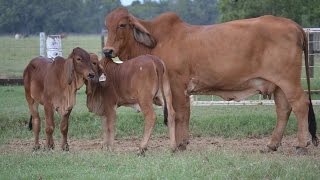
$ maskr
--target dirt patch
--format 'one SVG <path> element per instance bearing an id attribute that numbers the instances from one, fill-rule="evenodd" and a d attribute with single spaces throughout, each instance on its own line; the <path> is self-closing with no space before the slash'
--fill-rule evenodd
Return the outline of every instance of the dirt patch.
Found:
<path id="1" fill-rule="evenodd" d="M 268 137 L 258 138 L 250 138 L 232 139 L 217 137 L 192 137 L 186 151 L 202 152 L 200 151 L 211 151 L 224 150 L 248 153 L 260 153 L 260 150 L 264 149 L 269 139 Z M 85 140 L 81 139 L 70 139 L 69 142 L 70 147 L 70 151 L 74 153 L 78 152 L 87 151 L 101 151 L 101 145 L 102 139 Z M 33 140 L 32 139 L 28 140 L 14 140 L 9 143 L 0 146 L 0 154 L 20 153 L 27 152 L 31 152 L 33 145 Z M 128 138 L 126 139 L 116 139 L 113 151 L 115 152 L 122 153 L 138 152 L 138 148 L 140 143 L 141 138 Z M 276 152 L 271 152 L 271 154 L 278 154 L 288 156 L 296 156 L 294 145 L 295 147 L 297 140 L 295 136 L 288 136 L 283 138 L 282 144 Z M 148 151 L 169 151 L 169 139 L 165 137 L 160 137 L 158 138 L 152 138 L 149 144 Z M 315 158 L 320 159 L 320 152 L 319 147 L 315 147 L 311 144 L 308 148 L 308 152 L 306 156 L 314 157 Z M 60 143 L 56 140 L 56 151 L 60 151 Z M 45 142 L 45 140 L 41 140 L 42 146 Z"/>

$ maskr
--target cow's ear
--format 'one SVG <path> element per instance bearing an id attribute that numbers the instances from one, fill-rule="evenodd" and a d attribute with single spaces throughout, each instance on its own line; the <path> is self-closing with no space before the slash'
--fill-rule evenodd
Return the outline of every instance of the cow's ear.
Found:
<path id="1" fill-rule="evenodd" d="M 135 40 L 141 43 L 150 48 L 154 48 L 155 47 L 157 43 L 156 41 L 145 27 L 134 17 L 130 15 L 129 18 L 130 25 L 133 27 L 133 32 Z"/>
<path id="2" fill-rule="evenodd" d="M 67 74 L 68 84 L 70 85 L 72 83 L 73 75 L 73 59 L 69 58 L 67 60 Z"/>

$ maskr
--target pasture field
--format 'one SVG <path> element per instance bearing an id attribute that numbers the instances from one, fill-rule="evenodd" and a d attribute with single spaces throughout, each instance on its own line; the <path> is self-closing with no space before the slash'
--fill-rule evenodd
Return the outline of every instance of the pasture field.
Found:
<path id="1" fill-rule="evenodd" d="M 173 154 L 169 151 L 169 145 L 166 127 L 163 124 L 162 109 L 157 108 L 157 123 L 151 139 L 150 145 L 145 157 L 136 156 L 143 129 L 143 120 L 142 115 L 129 108 L 120 108 L 117 112 L 116 137 L 115 148 L 112 152 L 100 148 L 102 131 L 100 118 L 87 111 L 84 88 L 80 89 L 77 96 L 77 103 L 71 115 L 69 132 L 70 152 L 62 152 L 59 147 L 60 142 L 59 119 L 56 115 L 56 127 L 54 135 L 56 146 L 55 151 L 40 150 L 32 154 L 33 133 L 26 128 L 30 116 L 24 96 L 23 86 L 0 86 L 0 179 L 132 179 L 318 179 L 320 170 L 320 149 L 311 145 L 308 147 L 309 153 L 303 156 L 297 156 L 294 152 L 294 146 L 296 142 L 297 123 L 293 114 L 289 119 L 282 145 L 276 153 L 264 154 L 259 152 L 268 141 L 275 123 L 276 114 L 273 106 L 226 106 L 192 107 L 190 124 L 191 140 L 187 150 L 183 152 L 177 152 Z M 41 139 L 42 145 L 44 142 L 44 127 L 42 106 L 40 107 L 42 120 Z M 319 130 L 320 106 L 314 106 Z"/>
<path id="2" fill-rule="evenodd" d="M 26 66 L 32 58 L 39 56 L 40 52 L 40 43 L 39 36 L 31 36 L 24 38 L 16 40 L 13 35 L 11 36 L 0 36 L 0 52 L 1 56 L 0 63 L 1 61 L 0 72 L 0 78 L 18 78 L 22 77 L 23 71 Z M 66 38 L 62 39 L 62 48 L 63 52 L 62 53 L 64 57 L 67 57 L 71 52 L 73 48 L 77 47 L 81 47 L 87 50 L 87 51 L 95 53 L 101 56 L 101 39 L 100 35 L 70 35 Z"/>

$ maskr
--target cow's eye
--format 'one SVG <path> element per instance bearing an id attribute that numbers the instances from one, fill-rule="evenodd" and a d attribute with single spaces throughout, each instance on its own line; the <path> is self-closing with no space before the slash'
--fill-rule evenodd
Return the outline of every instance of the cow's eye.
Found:
<path id="1" fill-rule="evenodd" d="M 76 58 L 77 61 L 81 61 L 81 58 L 79 57 Z"/>
<path id="2" fill-rule="evenodd" d="M 127 24 L 120 24 L 119 27 L 121 28 L 125 28 Z"/>
<path id="3" fill-rule="evenodd" d="M 94 65 L 97 65 L 97 63 L 95 62 L 91 63 Z"/>

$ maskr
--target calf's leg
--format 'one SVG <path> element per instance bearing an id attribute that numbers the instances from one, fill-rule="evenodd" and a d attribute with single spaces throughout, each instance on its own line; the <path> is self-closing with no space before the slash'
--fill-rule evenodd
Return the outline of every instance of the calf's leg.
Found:
<path id="1" fill-rule="evenodd" d="M 55 129 L 54 119 L 53 117 L 54 113 L 53 109 L 51 105 L 44 105 L 45 114 L 46 126 L 45 130 L 46 134 L 46 148 L 50 149 L 54 149 L 54 144 L 53 137 L 54 127 Z"/>
<path id="2" fill-rule="evenodd" d="M 61 118 L 60 129 L 62 136 L 62 138 L 61 147 L 63 151 L 69 151 L 69 146 L 67 140 L 68 129 L 69 121 L 69 117 L 72 110 L 73 109 L 69 110 L 66 114 L 60 114 Z"/>
<path id="3" fill-rule="evenodd" d="M 147 150 L 147 146 L 152 133 L 153 129 L 155 125 L 156 118 L 156 114 L 153 109 L 152 105 L 152 101 L 150 98 L 150 101 L 145 103 L 141 103 L 140 106 L 142 111 L 144 115 L 144 125 L 145 123 L 144 130 L 143 138 L 142 140 L 139 149 L 139 155 L 144 155 L 145 151 Z"/>
<path id="4" fill-rule="evenodd" d="M 104 138 L 103 146 L 107 146 L 105 147 L 109 150 L 112 150 L 114 145 L 115 133 L 115 125 L 116 113 L 115 109 L 109 109 L 104 117 L 103 115 L 102 117 L 102 121 L 104 132 Z"/>
<path id="5" fill-rule="evenodd" d="M 34 135 L 34 145 L 33 149 L 34 151 L 40 149 L 39 138 L 40 128 L 40 124 L 41 122 L 38 110 L 38 105 L 40 105 L 33 100 L 32 99 L 30 103 L 28 100 L 29 109 L 31 113 L 32 123 L 32 127 Z"/>

